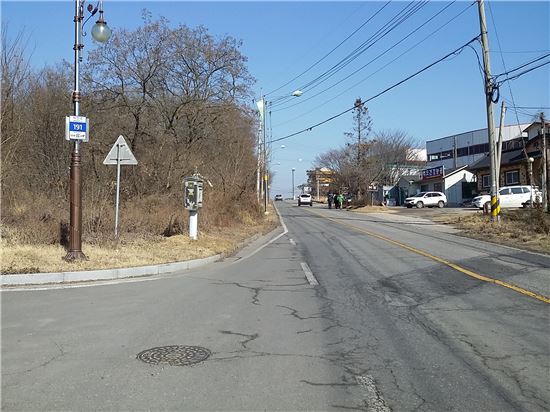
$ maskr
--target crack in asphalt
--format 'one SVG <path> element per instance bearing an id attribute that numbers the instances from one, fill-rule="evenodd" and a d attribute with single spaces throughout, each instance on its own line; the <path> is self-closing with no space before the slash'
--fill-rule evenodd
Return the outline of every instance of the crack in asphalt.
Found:
<path id="1" fill-rule="evenodd" d="M 526 369 L 524 367 L 517 370 L 512 370 L 512 368 L 503 365 L 499 367 L 495 365 L 490 364 L 491 361 L 499 361 L 512 358 L 515 355 L 507 355 L 497 356 L 484 353 L 475 345 L 463 337 L 458 336 L 457 339 L 468 346 L 481 361 L 486 368 L 493 371 L 499 371 L 514 382 L 516 387 L 517 387 L 524 398 L 534 400 L 530 402 L 534 406 L 548 410 L 550 409 L 550 403 L 536 395 L 535 391 L 526 383 L 522 382 L 518 376 L 519 372 Z M 545 356 L 541 354 L 536 354 L 536 356 Z M 524 356 L 523 352 L 520 356 Z"/>
<path id="2" fill-rule="evenodd" d="M 257 333 L 251 334 L 247 334 L 225 330 L 219 330 L 219 332 L 223 334 L 239 336 L 248 338 L 243 341 L 240 341 L 241 346 L 245 349 L 248 349 L 247 344 L 258 338 L 260 335 Z"/>
<path id="3" fill-rule="evenodd" d="M 64 350 L 62 345 L 57 343 L 58 342 L 53 342 L 57 349 L 60 352 L 54 355 L 46 361 L 38 365 L 28 369 L 22 371 L 8 372 L 2 372 L 2 375 L 8 376 L 29 373 L 40 368 L 45 367 L 51 363 L 63 357 L 68 353 Z"/>

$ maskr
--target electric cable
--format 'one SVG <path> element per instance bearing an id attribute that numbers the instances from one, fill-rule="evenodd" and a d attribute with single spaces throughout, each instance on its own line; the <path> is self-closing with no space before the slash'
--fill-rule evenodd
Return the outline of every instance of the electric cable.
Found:
<path id="1" fill-rule="evenodd" d="M 491 18 L 492 23 L 495 31 L 495 35 L 497 40 L 498 49 L 500 50 L 502 49 L 498 32 L 494 18 L 494 13 L 493 13 L 491 4 L 489 2 L 489 10 Z M 507 83 L 513 105 L 515 105 L 514 97 L 510 81 Z M 513 109 L 515 114 L 516 122 L 519 130 L 520 128 L 520 122 L 517 109 Z M 507 69 L 503 54 L 500 53 L 501 62 L 502 62 L 505 72 Z M 523 151 L 527 157 L 526 146 L 526 142 L 522 139 Z"/>
<path id="2" fill-rule="evenodd" d="M 392 23 L 389 27 L 385 25 L 376 32 L 368 39 L 347 56 L 324 73 L 299 88 L 302 90 L 306 90 L 314 85 L 317 85 L 322 80 L 323 82 L 326 78 L 331 76 L 354 60 L 380 40 L 396 28 L 426 5 L 428 0 L 417 2 L 411 2 L 395 16 L 391 19 Z M 414 3 L 413 7 L 409 10 L 406 9 Z"/>
<path id="3" fill-rule="evenodd" d="M 369 18 L 356 29 L 336 46 L 310 66 L 302 72 L 284 84 L 277 88 L 264 95 L 268 96 L 288 85 L 299 78 L 325 59 L 352 37 L 382 11 L 386 7 L 390 4 L 392 0 L 389 0 Z"/>
<path id="4" fill-rule="evenodd" d="M 295 103 L 280 108 L 274 111 L 276 112 L 281 111 L 298 106 L 305 103 L 310 100 L 332 89 L 353 76 L 367 67 L 392 50 L 427 24 L 443 12 L 449 7 L 457 1 L 455 0 L 450 3 L 446 6 L 440 10 L 429 19 L 427 20 L 400 40 L 372 59 L 365 64 L 354 71 L 345 77 L 328 87 L 307 98 L 303 99 Z M 473 2 L 470 6 L 474 4 Z"/>
<path id="5" fill-rule="evenodd" d="M 520 69 L 530 65 L 545 58 L 550 56 L 550 52 L 545 54 L 537 58 L 523 64 L 515 68 L 499 74 L 494 76 L 493 75 L 493 79 L 498 79 L 496 78 L 504 76 L 508 76 L 512 73 Z"/>
<path id="6" fill-rule="evenodd" d="M 508 106 L 511 107 L 521 109 L 542 110 L 550 110 L 550 107 L 538 106 Z"/>
<path id="7" fill-rule="evenodd" d="M 276 124 L 274 127 L 282 126 L 313 112 L 338 98 L 367 80 L 390 65 L 434 35 L 446 26 L 458 18 L 473 6 L 476 2 L 474 1 L 467 7 L 419 41 L 400 54 L 390 61 L 359 81 L 355 83 L 332 98 L 323 102 L 312 109 L 283 123 Z M 312 98 L 308 98 L 307 100 Z"/>
<path id="8" fill-rule="evenodd" d="M 498 87 L 504 83 L 507 82 L 518 79 L 520 77 L 530 72 L 547 65 L 550 64 L 550 60 L 547 61 L 540 64 L 525 70 L 515 75 L 510 77 L 506 77 L 506 79 L 496 82 L 496 86 Z"/>
<path id="9" fill-rule="evenodd" d="M 315 87 L 328 79 L 348 65 L 375 44 L 398 27 L 405 21 L 417 12 L 428 3 L 428 0 L 424 0 L 420 2 L 415 2 L 414 0 L 409 3 L 378 30 L 346 56 L 327 70 L 312 80 L 298 87 L 302 92 Z M 284 103 L 292 97 L 288 96 L 279 101 L 271 106 L 275 107 Z"/>
<path id="10" fill-rule="evenodd" d="M 480 35 L 478 35 L 463 45 L 439 59 L 435 61 L 402 80 L 396 83 L 373 96 L 363 101 L 364 104 L 375 99 L 413 78 L 427 70 L 451 56 L 459 54 L 470 44 L 479 39 Z M 353 106 L 320 122 L 294 133 L 285 136 L 271 140 L 271 143 L 280 141 L 298 135 L 307 131 L 310 131 L 317 127 L 333 120 L 355 109 L 355 104 Z"/>

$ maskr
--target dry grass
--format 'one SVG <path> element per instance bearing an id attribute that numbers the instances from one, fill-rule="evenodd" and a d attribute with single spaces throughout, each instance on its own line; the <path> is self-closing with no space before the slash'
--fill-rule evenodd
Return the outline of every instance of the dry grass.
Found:
<path id="1" fill-rule="evenodd" d="M 392 209 L 385 206 L 362 206 L 364 207 L 359 207 L 353 210 L 356 212 L 363 213 L 395 213 L 398 211 Z"/>
<path id="2" fill-rule="evenodd" d="M 500 223 L 494 223 L 490 221 L 490 217 L 483 215 L 481 211 L 473 215 L 453 214 L 436 216 L 432 220 L 446 224 L 450 224 L 460 230 L 462 235 L 469 237 L 543 253 L 550 254 L 550 215 L 543 213 L 541 209 L 522 209 L 518 210 L 503 210 Z"/>
<path id="3" fill-rule="evenodd" d="M 72 271 L 141 266 L 189 260 L 205 257 L 221 253 L 226 254 L 231 254 L 247 239 L 257 234 L 264 234 L 273 229 L 278 223 L 277 215 L 273 212 L 260 220 L 246 218 L 240 223 L 199 233 L 199 240 L 191 241 L 187 234 L 165 237 L 160 235 L 143 237 L 128 235 L 122 236 L 119 242 L 88 243 L 83 245 L 83 249 L 90 260 L 80 262 L 68 263 L 61 259 L 67 253 L 62 246 L 54 244 L 24 244 L 2 241 L 2 251 L 0 269 L 3 274 Z"/>

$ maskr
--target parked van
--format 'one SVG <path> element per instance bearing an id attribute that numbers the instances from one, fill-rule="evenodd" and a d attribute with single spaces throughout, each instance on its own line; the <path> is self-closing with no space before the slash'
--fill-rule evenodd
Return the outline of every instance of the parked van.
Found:
<path id="1" fill-rule="evenodd" d="M 531 186 L 507 186 L 502 188 L 499 190 L 500 208 L 521 207 L 525 205 L 523 204 L 529 203 L 531 198 Z M 472 202 L 473 206 L 482 209 L 486 203 L 490 203 L 490 195 L 482 195 L 474 198 Z M 542 196 L 541 192 L 533 185 L 533 202 L 541 202 Z"/>

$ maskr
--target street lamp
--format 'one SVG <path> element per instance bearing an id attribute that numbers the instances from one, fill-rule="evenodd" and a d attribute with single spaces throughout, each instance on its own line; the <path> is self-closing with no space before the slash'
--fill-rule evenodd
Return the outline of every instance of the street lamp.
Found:
<path id="1" fill-rule="evenodd" d="M 289 96 L 287 95 L 278 97 L 271 98 L 268 102 L 263 95 L 261 100 L 256 102 L 260 114 L 262 135 L 261 136 L 263 144 L 263 150 L 257 154 L 262 154 L 263 162 L 262 161 L 263 169 L 263 177 L 264 213 L 268 215 L 267 205 L 268 207 L 268 168 L 266 132 L 266 113 L 267 107 L 280 100 Z M 257 173 L 258 179 L 257 190 L 259 199 L 260 189 L 260 161 L 258 161 L 258 168 Z M 296 90 L 290 95 L 294 97 L 299 97 L 304 93 L 300 90 Z M 284 144 L 280 147 L 283 148 Z"/>
<path id="2" fill-rule="evenodd" d="M 295 200 L 295 187 L 294 178 L 295 168 L 292 168 L 292 188 L 293 200 Z"/>
<path id="3" fill-rule="evenodd" d="M 69 139 L 73 141 L 73 150 L 71 154 L 70 171 L 70 214 L 69 243 L 68 252 L 64 258 L 67 262 L 78 260 L 87 260 L 86 255 L 82 251 L 82 243 L 81 239 L 82 231 L 82 213 L 81 174 L 81 163 L 80 144 L 81 140 L 77 139 Z M 92 30 L 92 35 L 95 40 L 101 43 L 105 42 L 110 38 L 111 32 L 103 18 L 103 4 L 102 0 L 94 7 L 90 4 L 87 9 L 90 15 L 84 22 L 84 8 L 85 0 L 75 0 L 75 14 L 74 19 L 75 29 L 74 60 L 74 90 L 72 94 L 72 99 L 74 107 L 74 117 L 80 117 L 80 103 L 81 99 L 80 88 L 80 63 L 82 59 L 81 52 L 84 46 L 82 43 L 82 30 L 85 23 L 99 11 L 99 18 Z M 86 134 L 90 132 L 86 129 Z"/>

